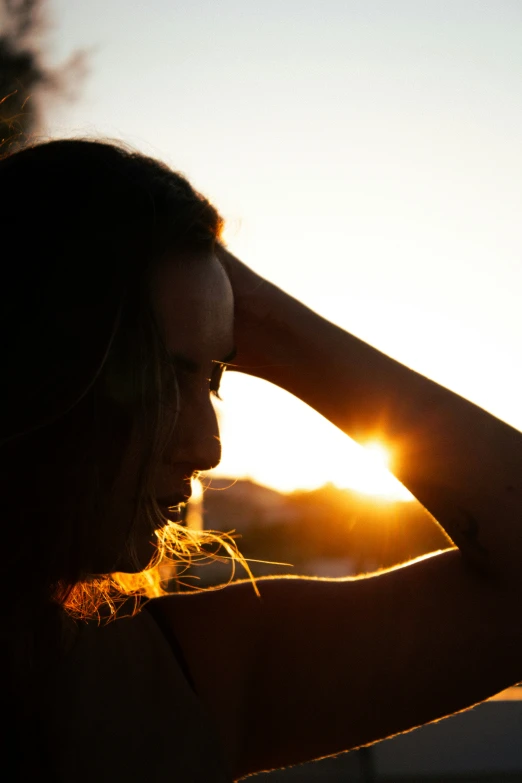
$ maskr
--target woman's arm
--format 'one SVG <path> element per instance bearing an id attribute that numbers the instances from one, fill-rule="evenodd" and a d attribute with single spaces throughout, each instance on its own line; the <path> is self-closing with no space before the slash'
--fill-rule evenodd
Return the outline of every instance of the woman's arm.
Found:
<path id="1" fill-rule="evenodd" d="M 331 755 L 383 739 L 474 705 L 522 679 L 522 628 L 519 603 L 511 591 L 489 583 L 463 567 L 458 550 L 450 550 L 368 578 L 328 579 L 289 577 L 256 579 L 260 599 L 249 582 L 236 583 L 226 588 L 157 599 L 167 622 L 172 624 L 186 656 L 199 696 L 211 712 L 235 777 Z"/>
<path id="2" fill-rule="evenodd" d="M 408 368 L 324 319 L 272 284 L 262 279 L 224 250 L 221 258 L 231 279 L 236 299 L 236 334 L 238 353 L 235 369 L 270 381 L 300 398 L 357 441 L 363 442 L 377 436 L 389 444 L 393 457 L 392 471 L 439 522 L 460 550 L 466 561 L 490 576 L 521 586 L 522 578 L 522 434 L 468 401 Z"/>

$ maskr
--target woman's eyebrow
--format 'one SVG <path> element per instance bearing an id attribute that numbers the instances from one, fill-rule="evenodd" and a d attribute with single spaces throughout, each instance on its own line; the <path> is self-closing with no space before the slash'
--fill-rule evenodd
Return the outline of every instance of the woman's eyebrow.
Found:
<path id="1" fill-rule="evenodd" d="M 169 356 L 175 366 L 184 371 L 195 374 L 199 372 L 202 366 L 197 362 L 187 357 L 180 354 L 169 352 Z M 217 360 L 212 360 L 217 364 L 225 364 L 232 361 L 235 357 L 237 353 L 237 349 L 234 347 L 224 358 Z"/>

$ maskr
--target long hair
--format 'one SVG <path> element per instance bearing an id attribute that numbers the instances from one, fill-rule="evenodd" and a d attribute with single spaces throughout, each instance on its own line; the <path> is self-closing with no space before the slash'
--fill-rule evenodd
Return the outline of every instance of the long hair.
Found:
<path id="1" fill-rule="evenodd" d="M 160 594 L 157 565 L 167 553 L 180 561 L 205 550 L 205 543 L 220 542 L 233 559 L 234 542 L 210 533 L 196 534 L 171 521 L 158 537 L 158 551 L 148 571 L 133 576 L 91 575 L 87 555 L 98 545 L 106 523 L 107 502 L 124 452 L 136 427 L 142 447 L 134 520 L 145 513 L 152 515 L 150 529 L 161 512 L 154 503 L 153 477 L 176 423 L 177 384 L 150 298 L 150 281 L 157 262 L 167 253 L 189 252 L 191 256 L 210 251 L 219 240 L 223 222 L 213 206 L 180 175 L 159 162 L 113 144 L 80 140 L 59 140 L 29 147 L 0 159 L 0 218 L 1 268 L 0 353 L 3 376 L 0 404 L 0 503 L 2 528 L 0 570 L 4 597 L 11 596 L 9 616 L 15 638 L 19 619 L 33 631 L 50 610 L 63 609 L 77 618 L 92 615 L 103 604 L 114 612 L 119 594 L 133 592 Z M 127 558 L 133 558 L 133 535 L 129 535 Z"/>

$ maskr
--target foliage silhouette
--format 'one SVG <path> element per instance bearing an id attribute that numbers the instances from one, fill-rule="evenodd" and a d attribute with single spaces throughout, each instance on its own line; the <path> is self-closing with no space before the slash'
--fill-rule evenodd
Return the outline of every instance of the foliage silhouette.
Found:
<path id="1" fill-rule="evenodd" d="M 44 98 L 71 98 L 75 95 L 78 84 L 84 76 L 86 65 L 86 52 L 81 50 L 74 52 L 67 61 L 58 68 L 52 68 L 46 65 L 42 43 L 47 27 L 44 14 L 45 0 L 0 0 L 0 148 L 2 152 L 13 151 L 24 144 L 41 128 L 43 114 L 42 107 Z"/>

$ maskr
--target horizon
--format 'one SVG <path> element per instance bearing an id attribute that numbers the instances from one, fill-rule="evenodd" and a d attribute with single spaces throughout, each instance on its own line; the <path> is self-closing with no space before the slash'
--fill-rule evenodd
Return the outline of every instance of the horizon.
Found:
<path id="1" fill-rule="evenodd" d="M 290 496 L 294 494 L 320 493 L 323 491 L 332 489 L 341 494 L 346 493 L 377 504 L 392 504 L 418 502 L 414 496 L 406 490 L 404 496 L 398 493 L 381 493 L 363 490 L 348 486 L 339 486 L 335 482 L 328 480 L 324 483 L 317 486 L 296 487 L 281 489 L 270 484 L 259 481 L 254 477 L 248 475 L 236 476 L 231 476 L 221 473 L 217 470 L 199 476 L 197 481 L 201 483 L 201 491 L 197 490 L 193 495 L 194 499 L 198 500 L 208 491 L 225 491 L 232 488 L 239 483 L 248 484 L 265 489 L 284 496 Z M 226 486 L 215 486 L 215 483 L 227 482 Z"/>

